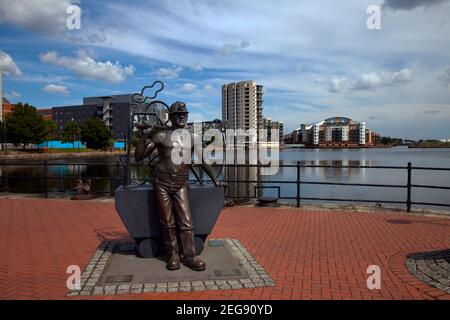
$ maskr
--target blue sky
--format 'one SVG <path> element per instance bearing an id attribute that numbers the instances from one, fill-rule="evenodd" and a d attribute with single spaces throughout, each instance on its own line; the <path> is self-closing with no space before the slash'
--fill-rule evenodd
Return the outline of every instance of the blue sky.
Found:
<path id="1" fill-rule="evenodd" d="M 416 139 L 450 137 L 450 0 L 382 0 L 314 1 L 284 0 L 275 1 L 199 0 L 108 1 L 34 0 L 0 0 L 0 64 L 3 70 L 3 92 L 11 102 L 27 102 L 39 108 L 64 105 L 80 104 L 83 97 L 134 92 L 155 80 L 163 80 L 167 86 L 161 98 L 169 103 L 179 100 L 187 101 L 190 111 L 190 120 L 207 120 L 221 117 L 221 84 L 252 79 L 265 87 L 264 115 L 284 122 L 289 132 L 303 123 L 317 122 L 332 116 L 346 116 L 367 123 L 368 127 L 382 134 Z M 80 30 L 68 30 L 66 8 L 75 3 L 82 9 Z M 369 5 L 381 6 L 381 30 L 369 30 L 365 24 L 369 16 L 365 11 Z"/>

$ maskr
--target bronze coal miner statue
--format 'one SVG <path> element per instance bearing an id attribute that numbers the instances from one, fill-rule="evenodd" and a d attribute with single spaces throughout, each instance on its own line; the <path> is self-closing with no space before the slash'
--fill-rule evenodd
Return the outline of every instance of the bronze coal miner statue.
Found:
<path id="1" fill-rule="evenodd" d="M 183 264 L 196 271 L 201 271 L 206 269 L 205 263 L 197 257 L 194 242 L 193 224 L 189 199 L 189 168 L 191 157 L 189 153 L 189 164 L 182 161 L 174 161 L 172 154 L 180 148 L 180 144 L 187 143 L 184 139 L 176 141 L 174 133 L 177 129 L 185 129 L 188 116 L 188 111 L 184 102 L 176 102 L 169 108 L 169 119 L 172 126 L 154 126 L 148 131 L 149 125 L 143 122 L 137 125 L 141 135 L 140 140 L 135 150 L 135 160 L 139 161 L 151 156 L 156 149 L 159 158 L 154 175 L 154 180 L 153 184 L 156 206 L 158 213 L 165 248 L 168 258 L 166 266 L 168 270 L 178 270 L 181 262 L 177 234 L 181 242 Z M 202 167 L 211 178 L 216 187 L 225 185 L 217 181 L 212 171 L 212 167 L 202 162 Z M 183 145 L 183 150 L 193 151 L 204 160 L 202 146 L 191 146 Z M 190 132 L 191 138 L 189 143 L 194 140 Z"/>

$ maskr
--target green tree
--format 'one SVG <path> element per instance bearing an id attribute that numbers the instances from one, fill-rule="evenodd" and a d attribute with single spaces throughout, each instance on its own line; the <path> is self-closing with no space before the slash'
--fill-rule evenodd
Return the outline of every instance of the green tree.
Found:
<path id="1" fill-rule="evenodd" d="M 47 133 L 44 121 L 41 115 L 36 112 L 36 108 L 28 104 L 17 103 L 13 110 L 8 116 L 6 120 L 6 124 L 8 135 L 8 141 L 17 145 L 22 144 L 24 148 L 29 144 L 40 144 L 45 141 L 47 137 Z"/>
<path id="2" fill-rule="evenodd" d="M 55 138 L 56 128 L 56 124 L 53 120 L 49 119 L 45 120 L 44 121 L 45 129 L 47 133 L 47 140 L 50 140 Z"/>
<path id="3" fill-rule="evenodd" d="M 45 131 L 46 129 L 47 135 L 46 140 L 49 141 L 55 139 L 56 135 L 56 123 L 51 119 L 44 119 Z M 48 148 L 48 145 L 47 146 Z"/>
<path id="4" fill-rule="evenodd" d="M 82 124 L 81 129 L 81 141 L 86 144 L 87 148 L 98 150 L 100 149 L 104 150 L 108 149 L 111 145 L 111 140 L 112 134 L 108 127 L 99 119 L 94 118 L 88 120 Z"/>
<path id="5" fill-rule="evenodd" d="M 80 139 L 80 126 L 78 122 L 74 120 L 73 120 L 66 122 L 66 123 L 63 129 L 61 137 L 61 141 L 64 143 L 70 143 L 75 144 L 73 143 L 79 139 Z"/>
<path id="6" fill-rule="evenodd" d="M 1 150 L 4 150 L 4 145 L 7 141 L 6 142 L 7 135 L 6 126 L 4 122 L 0 121 L 0 138 Z"/>

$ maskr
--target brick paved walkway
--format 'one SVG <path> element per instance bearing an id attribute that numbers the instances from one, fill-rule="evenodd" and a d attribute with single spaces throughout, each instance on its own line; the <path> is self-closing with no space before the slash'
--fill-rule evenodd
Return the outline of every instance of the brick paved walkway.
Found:
<path id="1" fill-rule="evenodd" d="M 250 289 L 180 293 L 149 294 L 97 297 L 104 299 L 316 299 L 450 299 L 450 295 L 424 283 L 408 272 L 405 263 L 408 254 L 450 248 L 450 219 L 429 217 L 407 216 L 403 214 L 369 213 L 357 213 L 330 211 L 310 211 L 295 209 L 230 208 L 223 211 L 211 237 L 218 238 L 236 238 L 243 244 L 264 268 L 276 283 L 276 287 Z M 83 269 L 102 240 L 127 238 L 127 233 L 115 211 L 113 203 L 33 199 L 0 199 L 0 299 L 66 299 L 66 269 L 68 265 L 79 265 Z M 368 290 L 366 284 L 368 265 L 379 265 L 381 269 L 382 290 Z"/>

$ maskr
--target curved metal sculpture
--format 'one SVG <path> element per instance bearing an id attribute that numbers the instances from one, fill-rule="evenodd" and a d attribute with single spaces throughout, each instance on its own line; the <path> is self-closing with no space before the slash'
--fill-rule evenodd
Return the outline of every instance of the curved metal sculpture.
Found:
<path id="1" fill-rule="evenodd" d="M 132 96 L 130 105 L 127 141 L 127 153 L 125 157 L 120 157 L 120 160 L 124 168 L 124 188 L 133 185 L 140 184 L 130 179 L 130 171 L 129 167 L 131 154 L 130 155 L 133 136 L 133 132 L 135 116 L 155 117 L 161 126 L 167 126 L 168 119 L 162 120 L 158 114 L 149 110 L 154 105 L 161 104 L 168 112 L 169 106 L 164 101 L 158 100 L 154 100 L 162 90 L 166 87 L 162 81 L 158 80 L 149 85 L 144 86 L 139 93 L 134 93 Z M 146 89 L 153 89 L 158 83 L 161 87 L 156 90 L 152 96 L 144 96 Z M 145 106 L 143 111 L 139 110 L 138 106 L 144 104 Z"/>

